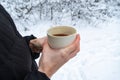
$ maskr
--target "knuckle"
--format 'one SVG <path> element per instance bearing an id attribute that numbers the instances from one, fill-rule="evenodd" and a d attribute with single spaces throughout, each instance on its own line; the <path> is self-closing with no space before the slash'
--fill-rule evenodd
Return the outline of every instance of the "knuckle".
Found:
<path id="1" fill-rule="evenodd" d="M 62 50 L 61 53 L 61 55 L 62 59 L 66 59 L 67 57 L 67 51 L 66 50 Z"/>

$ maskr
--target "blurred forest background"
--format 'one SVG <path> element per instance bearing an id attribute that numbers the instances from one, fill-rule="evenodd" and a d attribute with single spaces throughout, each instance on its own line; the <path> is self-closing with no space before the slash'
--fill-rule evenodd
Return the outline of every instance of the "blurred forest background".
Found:
<path id="1" fill-rule="evenodd" d="M 103 22 L 109 20 L 111 18 L 115 18 L 119 19 L 120 17 L 120 0 L 0 0 L 0 2 L 7 10 L 11 15 L 14 20 L 14 21 L 18 21 L 21 26 L 24 27 L 24 30 L 29 30 L 29 27 L 36 24 L 41 22 L 42 21 L 51 21 L 55 23 L 55 24 L 68 23 L 69 23 L 74 26 L 82 22 L 83 21 L 88 23 L 94 25 L 94 26 L 100 22 Z"/>

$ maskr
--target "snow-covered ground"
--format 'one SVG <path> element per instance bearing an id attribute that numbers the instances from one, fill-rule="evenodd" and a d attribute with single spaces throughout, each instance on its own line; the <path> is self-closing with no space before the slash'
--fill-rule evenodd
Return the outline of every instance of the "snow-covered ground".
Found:
<path id="1" fill-rule="evenodd" d="M 75 27 L 80 35 L 81 35 L 81 50 L 78 54 L 77 56 L 72 59 L 56 72 L 52 78 L 52 80 L 120 80 L 120 20 L 112 19 L 104 23 L 101 23 L 97 24 L 97 27 L 92 27 L 92 25 L 88 25 L 85 23 L 80 23 Z M 25 32 L 23 32 L 21 28 L 18 28 L 18 29 L 21 33 L 23 36 L 33 34 L 38 37 L 46 36 L 47 29 L 53 26 L 56 26 L 51 22 L 43 21 L 30 29 L 29 31 Z M 37 59 L 36 61 L 38 61 Z"/>

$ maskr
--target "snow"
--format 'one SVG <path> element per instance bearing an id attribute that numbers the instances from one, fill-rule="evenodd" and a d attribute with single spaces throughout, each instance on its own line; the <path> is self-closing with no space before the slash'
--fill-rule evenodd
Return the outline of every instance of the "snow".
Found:
<path id="1" fill-rule="evenodd" d="M 19 31 L 23 36 L 32 34 L 36 36 L 37 37 L 41 37 L 46 36 L 47 30 L 51 27 L 53 27 L 57 25 L 65 25 L 72 26 L 78 30 L 76 31 L 80 34 L 81 38 L 81 44 L 80 42 L 81 47 L 81 51 L 77 54 L 77 56 L 72 59 L 59 69 L 53 76 L 51 80 L 120 80 L 120 18 L 119 20 L 120 14 L 120 9 L 118 4 L 117 6 L 119 0 L 97 0 L 100 2 L 96 3 L 94 1 L 96 0 L 81 0 L 82 2 L 81 5 L 76 3 L 72 6 L 69 9 L 69 6 L 68 6 L 64 8 L 63 9 L 62 15 L 57 9 L 54 13 L 54 17 L 52 21 L 49 21 L 50 16 L 43 16 L 46 15 L 50 15 L 50 11 L 45 14 L 41 13 L 43 18 L 40 20 L 38 15 L 39 10 L 36 9 L 40 7 L 38 7 L 34 10 L 31 11 L 31 13 L 25 15 L 27 9 L 21 10 L 22 5 L 23 7 L 28 5 L 28 8 L 35 5 L 39 3 L 39 1 L 42 3 L 47 0 L 39 0 L 34 2 L 34 0 L 30 0 L 30 2 L 26 3 L 23 6 L 23 0 L 20 1 L 20 0 L 16 2 L 15 0 L 1 0 L 0 3 L 6 7 L 6 8 L 13 18 Z M 74 17 L 70 14 L 77 13 L 78 11 L 79 10 L 81 11 L 80 18 L 82 19 L 75 18 L 80 15 L 78 15 Z M 60 2 L 60 0 L 49 0 L 47 1 L 56 2 Z M 21 4 L 17 5 L 15 4 L 18 2 L 22 2 Z M 18 12 L 13 9 L 16 9 L 21 12 Z M 56 6 L 58 10 L 60 8 Z M 26 27 L 29 30 L 25 30 Z M 39 59 L 35 60 L 38 62 Z M 19 18 L 18 16 L 23 16 Z M 65 1 L 69 1 L 71 0 L 67 0 Z M 80 1 L 80 0 L 76 0 L 76 1 Z M 95 6 L 91 6 L 91 4 L 93 5 Z M 45 10 L 47 10 L 45 6 Z M 103 2 L 106 1 L 107 3 Z M 24 21 L 27 20 L 28 18 L 28 21 Z M 70 20 L 75 19 L 72 21 Z M 51 7 L 50 4 L 49 7 Z M 45 3 L 44 6 L 46 5 Z M 79 8 L 80 5 L 80 10 Z"/>
<path id="2" fill-rule="evenodd" d="M 53 76 L 51 80 L 119 80 L 120 78 L 120 40 L 120 29 L 119 24 L 120 26 L 120 20 L 112 19 L 106 22 L 97 24 L 97 26 L 96 27 L 92 27 L 92 25 L 87 24 L 83 22 L 84 23 L 78 23 L 80 24 L 76 26 L 72 26 L 76 28 L 81 37 L 81 50 L 76 57 L 75 57 L 68 62 L 56 72 Z M 33 28 L 32 26 L 30 30 L 26 32 L 20 31 L 22 34 L 23 35 L 28 35 L 33 34 L 38 37 L 41 37 L 46 36 L 46 33 L 49 28 L 54 26 L 56 25 L 49 21 L 41 21 L 41 23 L 39 23 Z M 35 60 L 38 62 L 39 59 Z M 82 26 L 86 26 L 87 27 L 82 27 Z"/>

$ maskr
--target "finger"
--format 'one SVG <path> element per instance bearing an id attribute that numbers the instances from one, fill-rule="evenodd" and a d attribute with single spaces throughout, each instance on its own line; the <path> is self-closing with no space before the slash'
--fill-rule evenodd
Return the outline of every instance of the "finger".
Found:
<path id="1" fill-rule="evenodd" d="M 48 49 L 53 49 L 49 46 L 48 39 L 49 38 L 46 38 L 43 45 L 43 48 L 47 50 Z"/>
<path id="2" fill-rule="evenodd" d="M 40 43 L 43 47 L 44 41 L 48 38 L 46 36 L 41 38 L 40 39 Z"/>
<path id="3" fill-rule="evenodd" d="M 48 39 L 46 37 L 43 44 L 44 46 L 42 47 L 46 47 L 49 46 L 48 41 Z"/>
<path id="4" fill-rule="evenodd" d="M 78 46 L 78 48 L 68 56 L 67 60 L 68 58 L 68 60 L 76 56 L 77 54 L 80 50 L 80 46 Z"/>

